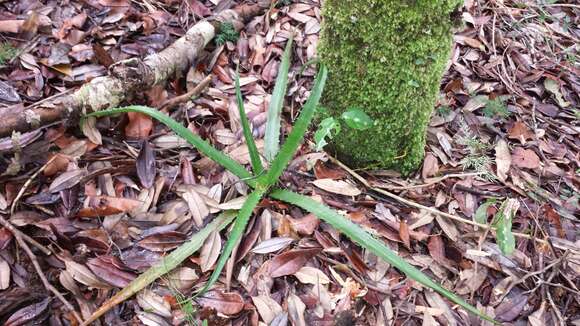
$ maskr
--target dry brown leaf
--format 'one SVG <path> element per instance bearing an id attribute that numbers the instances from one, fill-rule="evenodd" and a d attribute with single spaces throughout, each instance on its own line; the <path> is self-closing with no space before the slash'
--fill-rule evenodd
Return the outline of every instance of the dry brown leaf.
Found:
<path id="1" fill-rule="evenodd" d="M 143 204 L 141 201 L 127 198 L 104 196 L 88 196 L 89 206 L 87 207 L 81 208 L 77 214 L 77 217 L 92 217 L 105 216 L 129 212 L 139 207 Z"/>
<path id="2" fill-rule="evenodd" d="M 146 139 L 150 134 L 153 127 L 153 122 L 151 117 L 145 114 L 137 112 L 128 112 L 127 114 L 129 121 L 125 128 L 125 132 L 126 136 L 130 138 L 141 139 Z"/>
<path id="3" fill-rule="evenodd" d="M 518 121 L 514 123 L 514 124 L 510 129 L 508 133 L 508 138 L 513 139 L 519 140 L 520 141 L 522 145 L 524 145 L 528 139 L 533 139 L 534 135 L 533 131 L 531 131 L 522 121 Z"/>
<path id="4" fill-rule="evenodd" d="M 410 240 L 409 227 L 407 223 L 403 220 L 401 220 L 399 224 L 400 224 L 399 229 L 399 236 L 401 239 L 404 245 L 409 249 L 411 248 Z"/>
<path id="5" fill-rule="evenodd" d="M 535 169 L 540 167 L 540 160 L 537 154 L 532 150 L 528 149 L 524 149 L 520 147 L 516 147 L 512 153 L 511 158 L 513 165 L 522 168 Z"/>
<path id="6" fill-rule="evenodd" d="M 0 290 L 4 290 L 8 288 L 10 284 L 10 278 L 11 272 L 9 264 L 2 258 L 0 256 Z"/>
<path id="7" fill-rule="evenodd" d="M 251 251 L 258 254 L 265 254 L 275 252 L 279 250 L 283 249 L 290 245 L 294 240 L 293 238 L 285 237 L 274 237 L 276 238 L 271 238 L 263 241 L 257 244 Z"/>
<path id="8" fill-rule="evenodd" d="M 205 241 L 200 253 L 200 266 L 203 273 L 211 269 L 219 257 L 221 250 L 221 237 L 218 231 L 213 231 L 210 235 Z"/>
<path id="9" fill-rule="evenodd" d="M 244 301 L 240 294 L 233 292 L 223 292 L 219 290 L 212 290 L 214 291 L 209 291 L 195 300 L 200 304 L 205 307 L 209 307 L 215 309 L 216 311 L 225 315 L 235 315 L 242 311 L 244 307 Z"/>
<path id="10" fill-rule="evenodd" d="M 332 193 L 339 194 L 347 196 L 356 196 L 362 193 L 361 191 L 353 185 L 349 183 L 342 180 L 331 180 L 333 179 L 319 179 L 312 182 L 317 187 L 321 189 Z"/>
<path id="11" fill-rule="evenodd" d="M 330 280 L 326 274 L 319 269 L 312 267 L 307 266 L 303 266 L 303 267 L 293 275 L 302 283 L 307 284 L 329 284 Z"/>
<path id="12" fill-rule="evenodd" d="M 502 181 L 506 181 L 507 179 L 511 164 L 511 155 L 509 151 L 508 144 L 504 139 L 500 139 L 495 147 L 495 156 L 496 160 L 497 174 L 498 178 Z"/>
<path id="13" fill-rule="evenodd" d="M 316 229 L 320 223 L 320 220 L 313 214 L 308 214 L 302 218 L 298 218 L 286 217 L 288 218 L 293 229 L 298 233 L 304 235 L 311 235 Z"/>
<path id="14" fill-rule="evenodd" d="M 270 324 L 275 317 L 279 314 L 283 312 L 282 307 L 274 300 L 270 297 L 265 295 L 253 296 L 252 300 L 262 319 L 266 324 Z"/>
<path id="15" fill-rule="evenodd" d="M 424 160 L 421 175 L 424 180 L 428 178 L 436 175 L 439 171 L 439 167 L 437 158 L 431 153 L 427 153 Z"/>
<path id="16" fill-rule="evenodd" d="M 139 305 L 144 311 L 149 311 L 161 316 L 169 318 L 172 317 L 170 304 L 166 301 L 159 295 L 150 290 L 146 289 L 139 292 L 136 297 Z"/>
<path id="17" fill-rule="evenodd" d="M 288 313 L 291 321 L 292 321 L 292 325 L 297 326 L 306 326 L 306 324 L 304 315 L 306 308 L 304 303 L 298 296 L 291 292 L 287 300 Z"/>
<path id="18" fill-rule="evenodd" d="M 75 280 L 89 287 L 96 288 L 107 289 L 111 287 L 107 284 L 106 284 L 99 279 L 84 265 L 75 262 L 71 260 L 65 260 L 66 269 Z"/>
<path id="19" fill-rule="evenodd" d="M 320 252 L 321 249 L 315 248 L 313 249 L 302 249 L 292 250 L 284 253 L 273 258 L 269 267 L 269 275 L 273 278 L 279 277 L 287 275 L 291 275 L 295 273 L 310 259 Z"/>
<path id="20" fill-rule="evenodd" d="M 452 221 L 445 218 L 438 214 L 434 217 L 443 231 L 452 241 L 457 241 L 459 237 L 459 233 L 455 225 Z"/>

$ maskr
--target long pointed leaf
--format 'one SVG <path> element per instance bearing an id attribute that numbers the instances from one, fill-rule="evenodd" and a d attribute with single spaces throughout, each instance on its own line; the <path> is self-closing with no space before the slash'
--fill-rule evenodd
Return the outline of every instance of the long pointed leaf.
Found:
<path id="1" fill-rule="evenodd" d="M 253 211 L 265 193 L 265 190 L 256 190 L 249 195 L 241 208 L 230 233 L 215 268 L 205 286 L 195 294 L 194 298 L 206 292 L 217 280 L 235 246 L 241 238 L 244 232 Z"/>
<path id="2" fill-rule="evenodd" d="M 294 155 L 299 145 L 303 139 L 306 131 L 312 120 L 315 111 L 323 91 L 327 77 L 328 71 L 326 67 L 321 65 L 310 95 L 307 101 L 304 105 L 298 118 L 294 125 L 294 126 L 283 146 L 272 162 L 269 172 L 265 177 L 265 185 L 269 187 L 273 185 L 278 179 Z"/>
<path id="3" fill-rule="evenodd" d="M 280 128 L 281 114 L 283 105 L 283 101 L 286 94 L 288 79 L 288 74 L 290 63 L 291 52 L 293 40 L 293 36 L 291 36 L 286 45 L 276 79 L 275 87 L 274 88 L 268 110 L 266 129 L 264 140 L 265 141 L 264 150 L 265 157 L 268 161 L 272 161 L 278 152 L 280 139 Z"/>
<path id="4" fill-rule="evenodd" d="M 263 172 L 263 167 L 261 162 L 259 153 L 253 137 L 248 118 L 245 111 L 241 91 L 239 79 L 239 70 L 237 70 L 236 73 L 235 83 L 236 97 L 241 122 L 244 136 L 249 152 L 253 171 L 255 175 L 259 175 Z"/>
<path id="5" fill-rule="evenodd" d="M 146 114 L 152 117 L 166 125 L 178 135 L 183 138 L 195 147 L 202 153 L 228 170 L 245 181 L 250 186 L 255 187 L 256 181 L 252 179 L 252 175 L 240 164 L 225 154 L 213 147 L 213 146 L 167 115 L 153 108 L 142 106 L 128 106 L 126 107 L 116 108 L 90 113 L 84 117 L 99 117 L 121 113 L 132 112 L 138 112 Z M 81 124 L 84 122 L 81 119 Z"/>
<path id="6" fill-rule="evenodd" d="M 392 265 L 412 279 L 438 292 L 453 302 L 459 305 L 468 311 L 482 318 L 491 322 L 495 322 L 492 318 L 482 313 L 478 309 L 467 303 L 460 297 L 441 286 L 419 270 L 405 261 L 383 243 L 357 225 L 335 211 L 326 206 L 315 201 L 308 197 L 287 190 L 277 189 L 270 194 L 272 197 L 298 206 L 322 219 L 360 245 Z"/>
<path id="7" fill-rule="evenodd" d="M 217 217 L 205 227 L 191 237 L 190 241 L 186 242 L 162 259 L 162 261 L 149 269 L 134 280 L 128 285 L 108 300 L 85 321 L 82 325 L 88 325 L 96 320 L 110 309 L 127 299 L 163 275 L 173 270 L 186 259 L 194 253 L 201 247 L 208 236 L 214 231 L 218 231 L 222 229 L 230 223 L 236 215 L 236 211 L 226 211 Z"/>

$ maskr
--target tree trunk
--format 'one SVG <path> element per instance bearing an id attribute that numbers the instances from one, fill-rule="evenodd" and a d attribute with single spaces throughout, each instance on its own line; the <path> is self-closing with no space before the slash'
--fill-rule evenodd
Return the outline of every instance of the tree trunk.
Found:
<path id="1" fill-rule="evenodd" d="M 407 173 L 418 167 L 424 155 L 425 133 L 438 93 L 440 81 L 450 52 L 451 44 L 452 13 L 462 1 L 458 0 L 326 0 L 323 5 L 323 27 L 319 49 L 322 60 L 328 67 L 330 73 L 323 101 L 328 113 L 339 121 L 342 113 L 354 107 L 362 110 L 374 120 L 373 127 L 365 130 L 355 130 L 342 123 L 341 130 L 331 141 L 330 149 L 352 166 L 364 168 L 391 168 Z"/>

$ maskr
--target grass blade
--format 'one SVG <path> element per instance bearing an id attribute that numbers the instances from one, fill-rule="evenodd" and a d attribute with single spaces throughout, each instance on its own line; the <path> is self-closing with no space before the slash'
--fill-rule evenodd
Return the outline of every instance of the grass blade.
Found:
<path id="1" fill-rule="evenodd" d="M 240 164 L 225 154 L 213 147 L 213 146 L 167 115 L 153 108 L 142 106 L 128 106 L 126 107 L 116 108 L 99 111 L 88 114 L 81 120 L 81 125 L 85 117 L 99 117 L 121 113 L 134 112 L 138 112 L 146 114 L 154 118 L 167 126 L 171 129 L 178 135 L 183 138 L 205 155 L 245 181 L 250 186 L 255 187 L 256 183 L 251 174 Z"/>
<path id="2" fill-rule="evenodd" d="M 290 63 L 291 52 L 293 40 L 293 36 L 291 36 L 286 45 L 276 79 L 275 85 L 269 105 L 267 115 L 267 121 L 265 135 L 264 139 L 265 143 L 264 148 L 264 155 L 268 161 L 272 161 L 278 152 L 280 139 L 280 125 L 283 102 L 286 94 L 288 79 L 288 74 Z"/>
<path id="3" fill-rule="evenodd" d="M 263 167 L 260 159 L 260 155 L 254 140 L 247 116 L 244 107 L 241 91 L 239 79 L 239 65 L 236 73 L 235 84 L 236 98 L 241 122 L 244 136 L 249 152 L 254 175 L 259 175 L 263 172 Z"/>
<path id="4" fill-rule="evenodd" d="M 300 115 L 296 121 L 292 130 L 281 149 L 272 162 L 269 172 L 265 177 L 266 179 L 265 183 L 268 187 L 273 185 L 278 179 L 294 155 L 299 145 L 303 139 L 306 131 L 311 122 L 326 82 L 328 71 L 326 67 L 321 65 L 309 98 L 302 108 Z"/>
<path id="5" fill-rule="evenodd" d="M 205 227 L 191 237 L 190 241 L 186 242 L 162 259 L 160 263 L 150 268 L 134 280 L 128 285 L 108 300 L 98 309 L 93 313 L 91 317 L 84 322 L 83 325 L 88 325 L 96 320 L 116 305 L 129 298 L 139 291 L 147 286 L 158 278 L 174 269 L 186 259 L 194 253 L 201 247 L 208 236 L 214 231 L 219 231 L 229 224 L 233 220 L 236 215 L 236 211 L 226 211 L 217 217 Z"/>
<path id="6" fill-rule="evenodd" d="M 205 286 L 195 294 L 193 298 L 195 298 L 204 293 L 216 282 L 233 250 L 236 245 L 241 238 L 245 230 L 254 209 L 257 206 L 265 192 L 264 190 L 256 190 L 249 195 L 240 210 L 228 239 L 223 249 L 215 268 Z"/>
<path id="7" fill-rule="evenodd" d="M 409 277 L 427 287 L 431 288 L 468 311 L 490 322 L 495 322 L 492 318 L 484 314 L 474 307 L 466 302 L 460 297 L 446 289 L 413 266 L 408 263 L 391 250 L 383 243 L 357 225 L 335 211 L 326 206 L 315 201 L 308 197 L 287 190 L 277 189 L 270 194 L 273 198 L 284 201 L 298 206 L 322 219 L 360 245 L 392 265 Z"/>

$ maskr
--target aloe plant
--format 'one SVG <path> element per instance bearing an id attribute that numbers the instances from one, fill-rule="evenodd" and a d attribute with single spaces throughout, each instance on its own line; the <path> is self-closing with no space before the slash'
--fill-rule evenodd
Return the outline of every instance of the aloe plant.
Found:
<path id="1" fill-rule="evenodd" d="M 328 223 L 360 246 L 373 253 L 398 269 L 410 278 L 425 286 L 438 292 L 466 310 L 488 321 L 495 322 L 494 320 L 436 282 L 401 258 L 381 241 L 344 216 L 324 205 L 316 202 L 309 197 L 283 189 L 278 189 L 274 187 L 283 171 L 295 154 L 311 122 L 325 84 L 327 76 L 327 68 L 321 66 L 309 98 L 303 107 L 294 127 L 279 151 L 271 161 L 269 170 L 262 171 L 263 167 L 258 162 L 259 154 L 249 131 L 249 123 L 242 121 L 242 125 L 250 153 L 254 174 L 250 173 L 246 168 L 213 147 L 208 143 L 168 116 L 152 108 L 141 106 L 131 106 L 106 110 L 92 113 L 86 116 L 98 117 L 127 112 L 139 112 L 149 115 L 163 123 L 194 146 L 203 154 L 220 164 L 254 189 L 239 212 L 220 258 L 208 282 L 195 296 L 200 295 L 210 288 L 218 278 L 233 249 L 241 238 L 254 209 L 264 196 L 269 196 L 275 199 L 288 202 L 314 214 L 322 220 Z M 236 79 L 236 91 L 241 118 L 246 119 L 238 83 Z"/>

